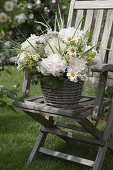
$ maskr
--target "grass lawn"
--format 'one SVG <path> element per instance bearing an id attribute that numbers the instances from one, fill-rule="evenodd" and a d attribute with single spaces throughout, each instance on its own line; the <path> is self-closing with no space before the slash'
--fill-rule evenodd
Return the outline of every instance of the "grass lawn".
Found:
<path id="1" fill-rule="evenodd" d="M 7 105 L 5 102 L 4 103 L 0 102 L 0 170 L 58 170 L 56 169 L 64 170 L 89 170 L 90 168 L 85 166 L 81 166 L 81 165 L 75 163 L 69 162 L 55 158 L 41 154 L 39 154 L 38 159 L 31 164 L 30 166 L 26 166 L 25 164 L 34 144 L 39 131 L 39 129 L 38 131 L 39 125 L 24 113 L 22 111 L 15 108 L 11 106 L 12 102 L 8 99 L 4 97 L 4 101 L 6 101 L 7 101 Z M 90 146 L 85 144 L 73 143 L 67 144 L 65 143 L 57 137 L 52 135 L 49 135 L 45 145 L 49 148 L 53 148 L 53 149 L 57 148 L 57 150 L 68 153 L 85 156 L 84 157 L 84 158 L 88 158 L 94 160 L 96 152 L 95 150 L 96 146 L 88 147 Z M 16 68 L 10 67 L 11 73 L 12 71 L 12 76 L 5 72 L 0 76 L 0 84 L 4 84 L 6 88 L 7 87 L 11 87 L 15 84 L 19 83 L 22 84 L 23 73 L 21 72 L 17 72 Z M 113 168 L 113 159 L 112 152 L 108 151 L 103 165 L 102 170 L 112 170 Z M 41 94 L 40 88 L 36 86 L 32 86 L 31 89 L 31 95 Z M 87 93 L 91 93 L 92 94 L 94 93 L 94 89 L 90 88 L 86 88 Z M 19 91 L 22 90 L 20 86 Z M 102 125 L 100 126 L 103 126 L 103 122 Z"/>

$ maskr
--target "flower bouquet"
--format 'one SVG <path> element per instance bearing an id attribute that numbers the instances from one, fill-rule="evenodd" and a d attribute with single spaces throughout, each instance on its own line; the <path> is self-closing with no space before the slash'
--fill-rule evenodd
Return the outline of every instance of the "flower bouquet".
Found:
<path id="1" fill-rule="evenodd" d="M 43 93 L 46 97 L 46 102 L 49 103 L 60 104 L 64 104 L 68 103 L 72 104 L 79 100 L 81 96 L 83 84 L 86 78 L 91 65 L 97 60 L 98 53 L 94 48 L 89 42 L 89 31 L 84 32 L 83 30 L 78 30 L 73 27 L 69 27 L 67 28 L 63 28 L 58 31 L 53 31 L 49 29 L 46 34 L 42 34 L 41 36 L 31 35 L 26 41 L 21 44 L 21 49 L 18 55 L 18 59 L 17 63 L 18 65 L 18 69 L 21 70 L 28 69 L 31 74 L 37 75 L 41 83 Z"/>

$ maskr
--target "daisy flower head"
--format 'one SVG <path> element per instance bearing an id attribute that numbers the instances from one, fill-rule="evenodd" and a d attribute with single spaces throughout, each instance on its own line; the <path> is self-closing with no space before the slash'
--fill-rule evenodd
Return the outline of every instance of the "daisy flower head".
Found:
<path id="1" fill-rule="evenodd" d="M 5 10 L 8 12 L 9 12 L 13 11 L 14 7 L 14 3 L 11 1 L 6 1 L 4 5 Z"/>
<path id="2" fill-rule="evenodd" d="M 68 51 L 69 54 L 72 55 L 76 56 L 76 47 L 74 46 L 69 46 Z"/>
<path id="3" fill-rule="evenodd" d="M 78 73 L 73 69 L 69 68 L 67 71 L 67 76 L 70 81 L 77 82 Z"/>
<path id="4" fill-rule="evenodd" d="M 66 56 L 65 54 L 65 59 L 68 63 L 70 61 L 72 56 L 67 54 Z"/>
<path id="5" fill-rule="evenodd" d="M 87 70 L 86 62 L 85 62 L 83 58 L 79 58 L 75 57 L 76 58 L 72 58 L 69 63 L 69 68 L 73 68 L 76 72 L 81 73 L 82 71 L 86 72 Z"/>
<path id="6" fill-rule="evenodd" d="M 64 28 L 59 31 L 59 36 L 62 40 L 63 38 L 63 41 L 69 43 L 74 37 L 75 32 L 75 28 L 74 27 L 70 27 L 68 28 Z"/>

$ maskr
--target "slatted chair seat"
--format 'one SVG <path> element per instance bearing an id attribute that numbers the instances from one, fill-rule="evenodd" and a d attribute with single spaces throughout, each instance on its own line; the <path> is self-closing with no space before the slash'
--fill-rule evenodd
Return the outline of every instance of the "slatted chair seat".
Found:
<path id="1" fill-rule="evenodd" d="M 91 43 L 97 48 L 101 60 L 103 64 L 94 65 L 92 68 L 92 72 L 96 72 L 100 74 L 96 95 L 95 97 L 91 96 L 82 96 L 82 97 L 78 104 L 70 105 L 66 105 L 62 107 L 55 107 L 47 105 L 44 101 L 43 96 L 33 97 L 28 98 L 23 101 L 25 102 L 15 102 L 14 105 L 21 109 L 39 123 L 41 124 L 40 132 L 32 151 L 28 159 L 27 163 L 29 164 L 35 159 L 36 159 L 39 152 L 81 164 L 92 167 L 92 170 L 101 170 L 106 153 L 108 148 L 113 152 L 113 144 L 111 140 L 112 135 L 113 123 L 113 99 L 109 99 L 105 98 L 104 94 L 106 85 L 108 79 L 109 84 L 113 86 L 113 52 L 113 1 L 81 1 L 71 0 L 70 4 L 69 15 L 67 25 L 68 27 L 73 26 L 81 30 L 91 30 L 92 34 Z M 98 146 L 98 151 L 95 160 L 91 160 L 81 157 L 71 155 L 50 149 L 44 147 L 45 141 L 49 133 L 56 135 L 68 143 L 71 140 L 82 142 L 87 144 L 88 143 Z M 30 90 L 30 86 L 31 76 L 27 70 L 25 70 L 23 87 L 22 91 L 24 96 L 28 96 Z M 105 126 L 103 130 L 99 129 L 97 125 L 99 124 L 105 108 L 106 106 L 110 106 L 110 110 L 108 116 Z M 73 123 L 64 122 L 64 119 L 68 120 L 70 119 L 74 121 Z M 79 133 L 83 132 L 84 135 L 78 135 L 78 131 Z M 99 47 L 95 46 L 98 42 L 100 45 Z M 70 129 L 76 132 L 77 130 L 77 133 L 72 133 Z M 61 118 L 60 122 L 57 118 Z"/>
<path id="2" fill-rule="evenodd" d="M 93 106 L 94 108 L 95 97 L 82 96 L 81 101 L 80 99 L 79 103 L 71 105 L 65 105 L 65 106 L 61 108 L 62 107 L 54 107 L 50 105 L 47 105 L 44 101 L 44 97 L 42 96 L 36 96 L 38 97 L 33 97 L 26 99 L 25 99 L 24 103 L 20 102 L 15 103 L 15 106 L 21 108 L 25 111 L 37 113 L 42 112 L 42 113 L 46 112 L 49 116 L 60 117 L 65 117 L 77 120 L 81 119 L 85 119 L 84 118 L 91 115 L 92 114 Z M 105 106 L 110 105 L 111 101 L 111 99 L 107 98 L 105 98 L 103 102 L 104 107 Z"/>

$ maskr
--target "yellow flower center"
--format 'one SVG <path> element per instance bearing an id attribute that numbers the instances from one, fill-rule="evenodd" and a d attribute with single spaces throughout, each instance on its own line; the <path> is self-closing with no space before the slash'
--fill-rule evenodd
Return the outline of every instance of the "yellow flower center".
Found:
<path id="1" fill-rule="evenodd" d="M 72 47 L 70 51 L 72 52 L 70 53 L 75 53 L 75 49 L 73 48 Z"/>
<path id="2" fill-rule="evenodd" d="M 75 72 L 73 71 L 70 72 L 71 77 L 74 77 L 75 76 Z"/>
<path id="3" fill-rule="evenodd" d="M 11 8 L 12 7 L 11 4 L 7 4 L 6 6 L 7 8 Z"/>
<path id="4" fill-rule="evenodd" d="M 6 20 L 6 18 L 3 14 L 1 17 L 2 20 Z"/>
<path id="5" fill-rule="evenodd" d="M 68 55 L 65 56 L 65 57 L 67 61 L 69 61 L 71 57 Z"/>
<path id="6" fill-rule="evenodd" d="M 73 38 L 71 37 L 68 37 L 66 38 L 68 42 L 69 41 Z"/>

